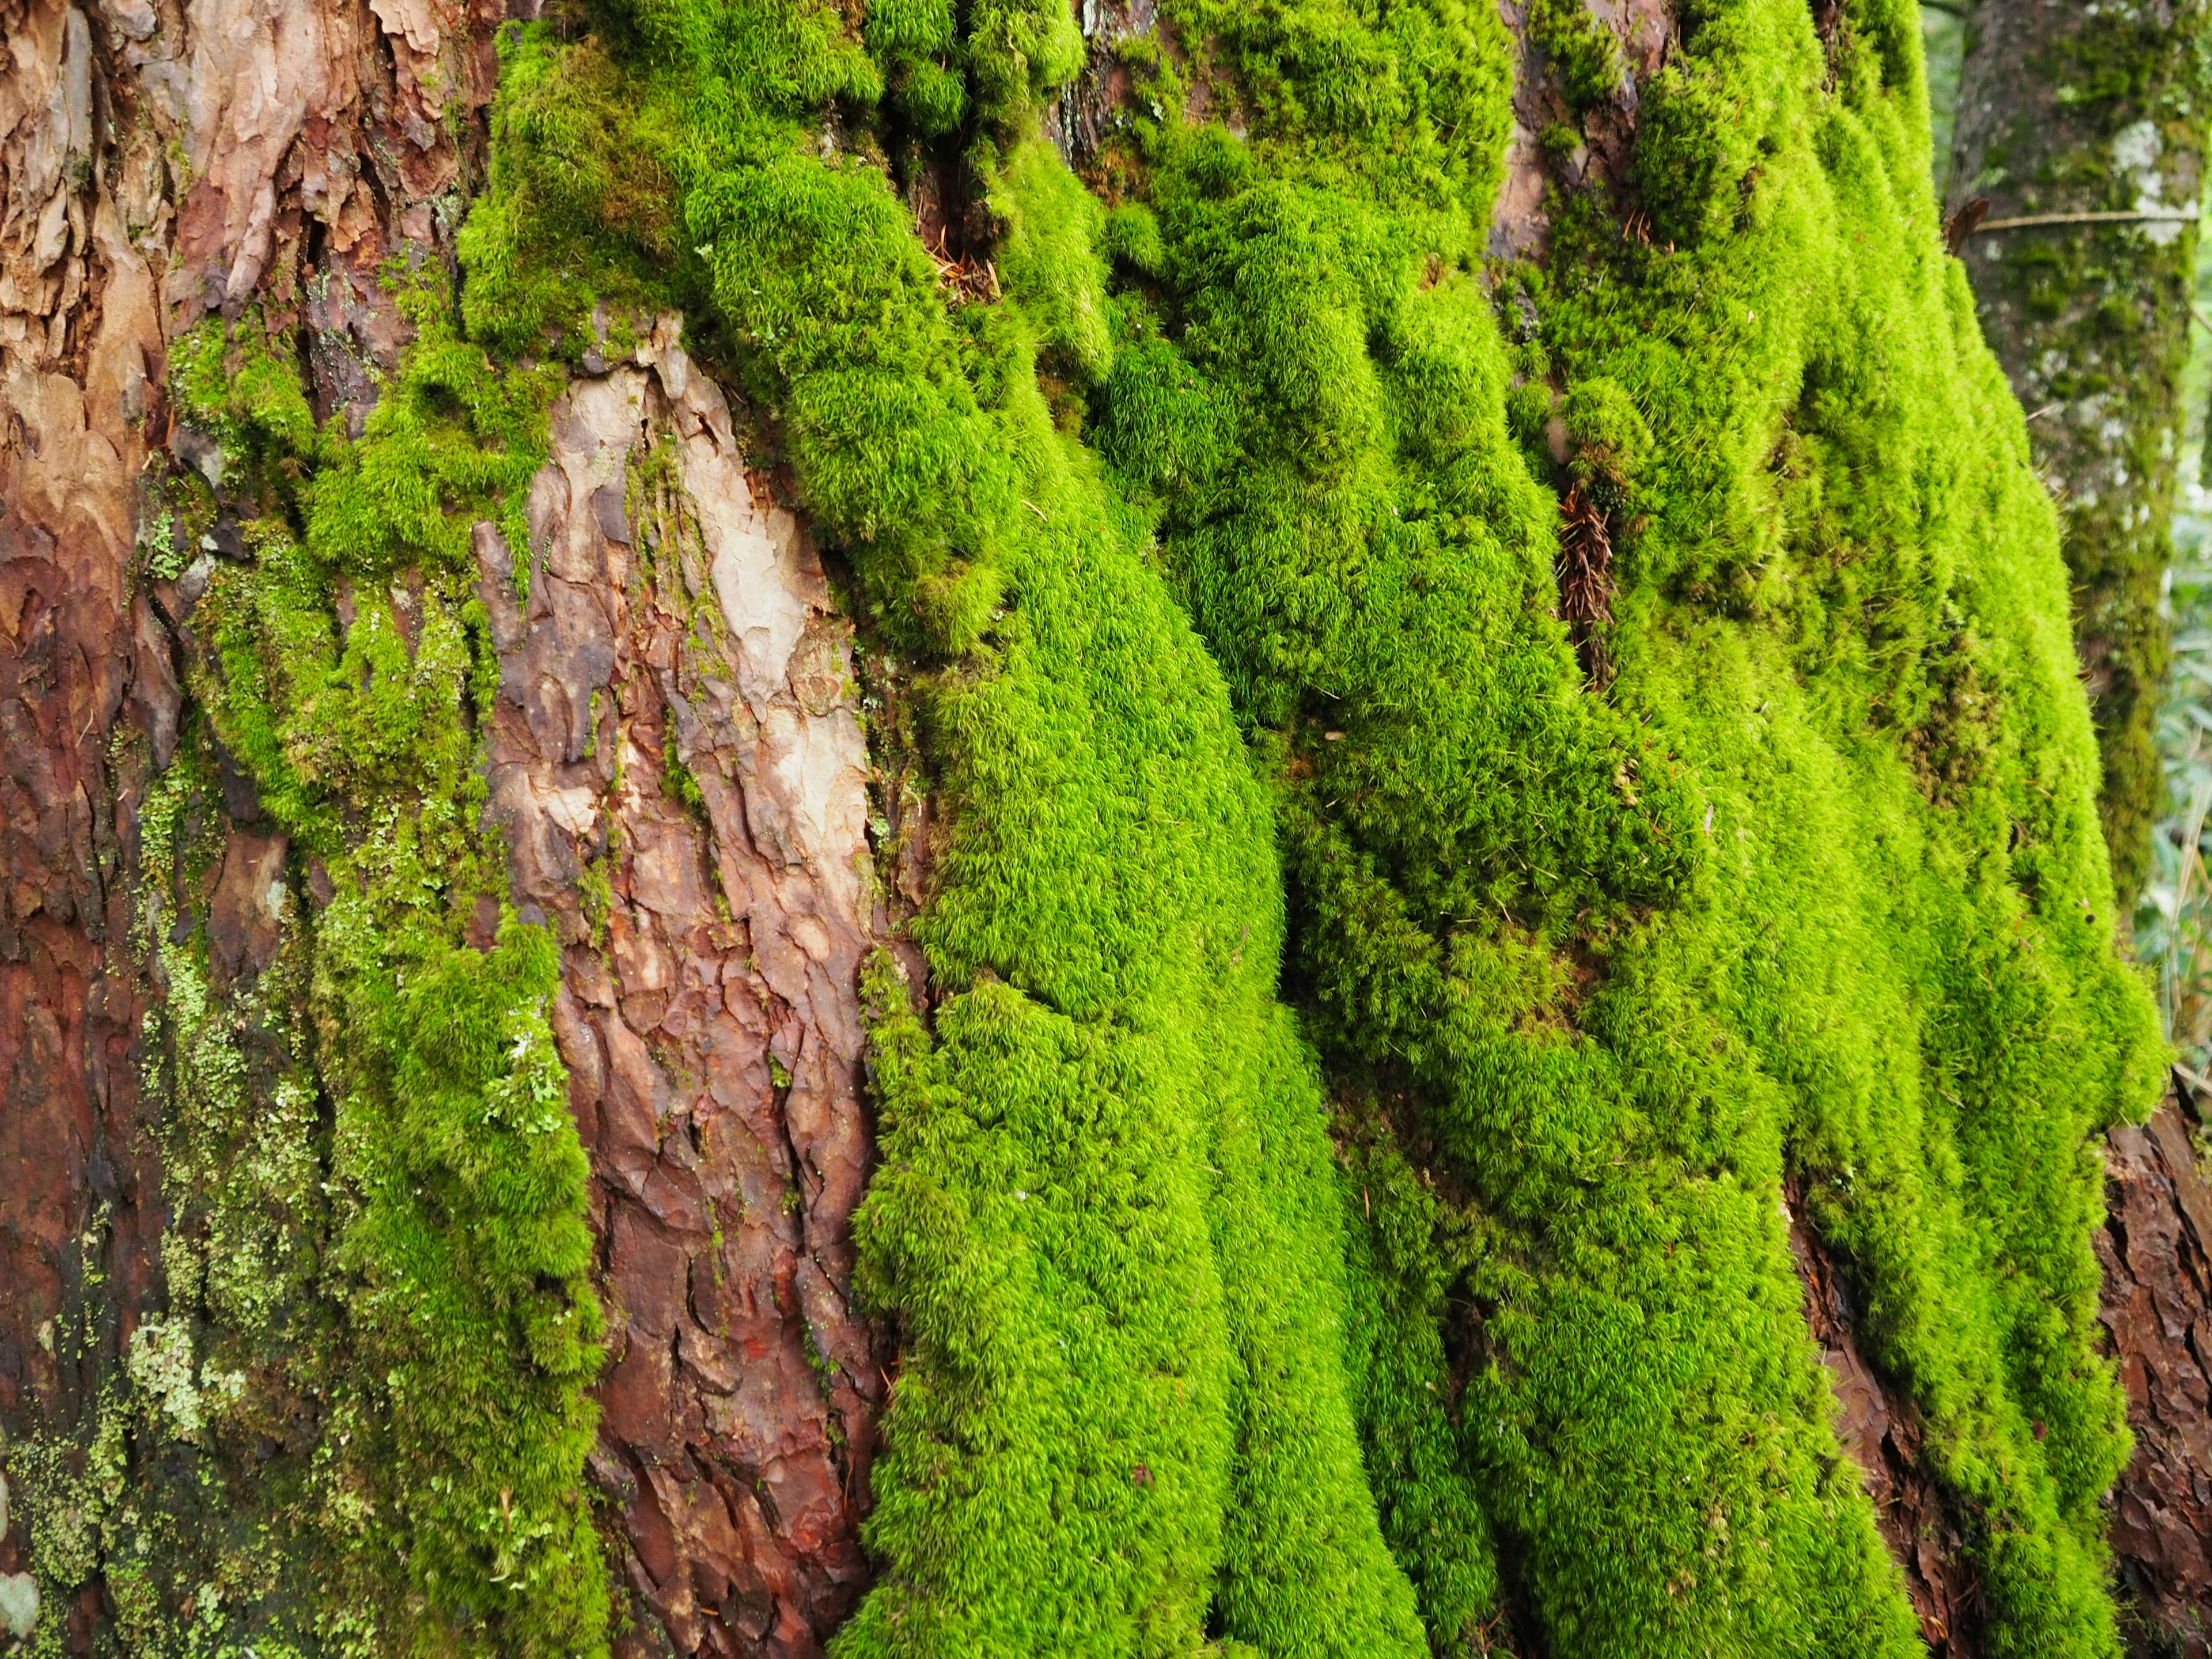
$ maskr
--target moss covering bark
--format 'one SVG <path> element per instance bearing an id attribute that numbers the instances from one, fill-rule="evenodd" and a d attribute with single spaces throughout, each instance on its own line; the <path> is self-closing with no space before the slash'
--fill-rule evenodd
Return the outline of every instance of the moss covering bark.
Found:
<path id="1" fill-rule="evenodd" d="M 467 541 L 473 520 L 513 515 L 544 452 L 544 373 L 501 370 L 456 335 L 441 280 L 393 270 L 417 337 L 358 441 L 312 419 L 292 356 L 250 316 L 233 327 L 212 319 L 178 343 L 172 380 L 178 419 L 207 442 L 206 472 L 178 475 L 146 549 L 148 576 L 186 584 L 195 721 L 145 811 L 139 945 L 161 990 L 150 1085 L 163 1100 L 167 1310 L 131 1338 L 127 1389 L 105 1406 L 91 1455 L 38 1443 L 9 1457 L 41 1518 L 32 1562 L 56 1607 L 95 1572 L 106 1581 L 121 1650 L 136 1655 L 478 1653 L 570 1655 L 604 1648 L 609 1595 L 580 1469 L 592 1437 L 599 1320 L 582 1204 L 586 1172 L 545 1010 L 558 975 L 551 937 L 502 913 L 503 850 L 484 830 L 477 729 L 497 680 Z M 267 928 L 273 944 L 246 951 L 227 929 Z M 58 1618 L 41 1626 L 42 1650 L 68 1651 Z"/>
<path id="2" fill-rule="evenodd" d="M 855 43 L 832 14 L 741 5 L 637 7 L 607 29 L 643 112 L 627 128 L 674 180 L 696 270 L 816 522 L 854 556 L 876 627 L 932 661 L 925 726 L 956 820 L 919 936 L 944 1001 L 926 1024 L 878 985 L 885 1167 L 865 1216 L 873 1290 L 906 1341 L 872 1539 L 885 1570 L 846 1651 L 1179 1650 L 1205 1636 L 1282 1651 L 1405 1650 L 1405 1588 L 1369 1565 L 1379 1522 L 1436 1640 L 1494 1629 L 1501 1584 L 1546 1645 L 1595 1652 L 1911 1650 L 1913 1622 L 1853 1469 L 1839 1457 L 1787 1246 L 1784 1182 L 1858 1280 L 1872 1349 L 1925 1414 L 1935 1466 L 1969 1518 L 1994 1652 L 2109 1651 L 2097 1499 L 2125 1452 L 2118 1394 L 2093 1343 L 2097 1129 L 2146 1103 L 2159 1048 L 2142 988 L 2115 959 L 2088 729 L 2071 678 L 2053 522 L 1929 198 L 1917 29 L 1901 9 L 1849 8 L 1825 44 L 1797 9 L 1752 3 L 1686 10 L 1665 68 L 1644 84 L 1629 176 L 1558 196 L 1545 268 L 1486 272 L 1480 253 L 1506 117 L 1508 42 L 1485 13 L 1448 8 L 1164 9 L 1166 42 L 1124 46 L 1135 112 L 1093 171 L 1104 214 L 1028 134 L 1074 57 L 1057 13 L 884 19 Z M 1250 1328 L 1290 1329 L 1208 1212 L 1315 1217 L 1322 1178 L 1305 1153 L 1241 1171 L 1220 1137 L 1272 1111 L 1294 1146 L 1319 1133 L 1310 1062 L 1271 1029 L 1270 805 L 1292 891 L 1291 977 L 1336 1105 L 1352 1322 L 1341 1360 L 1253 1396 Z M 987 205 L 1002 299 L 951 306 L 899 191 L 951 179 Z M 1321 1565 L 1285 1573 L 1248 1547 L 1262 1498 L 1236 1478 L 1281 1462 L 1285 1429 L 1322 1448 L 1301 1499 Z M 1556 489 L 1604 535 L 1601 692 L 1558 621 Z M 1545 17 L 1578 106 L 1615 95 L 1575 20 Z M 1364 1431 L 1366 1489 L 1340 1449 L 1347 1397 Z M 557 259 L 575 223 L 514 242 L 517 258 Z M 1332 1573 L 1373 1594 L 1305 1597 Z M 1232 728 L 1266 793 L 1247 793 Z"/>
<path id="3" fill-rule="evenodd" d="M 289 506 L 208 589 L 209 726 L 328 883 L 312 952 L 337 1184 L 329 1304 L 350 1346 L 331 1395 L 375 1488 L 335 1552 L 385 1588 L 422 1650 L 594 1651 L 607 1588 L 579 1496 L 594 1332 L 576 1152 L 537 1001 L 552 981 L 545 942 L 512 920 L 471 944 L 478 896 L 497 890 L 470 732 L 489 669 L 460 566 L 468 524 L 514 514 L 554 376 L 634 309 L 681 305 L 821 536 L 848 560 L 869 642 L 902 659 L 940 813 L 914 986 L 887 951 L 866 981 L 882 1161 L 859 1222 L 863 1291 L 900 1346 L 867 1536 L 879 1573 L 838 1655 L 1400 1655 L 1510 1643 L 1587 1655 L 1911 1653 L 1914 1617 L 1833 1416 L 1789 1246 L 1796 1219 L 1849 1267 L 1865 1346 L 1925 1424 L 1927 1459 L 1964 1521 L 1992 1654 L 2100 1656 L 2115 1648 L 2097 1503 L 2126 1453 L 2119 1392 L 2094 1341 L 2099 1130 L 2147 1107 L 2161 1052 L 2145 990 L 2116 957 L 2093 735 L 2073 670 L 2055 520 L 1931 199 L 1916 20 L 1885 0 L 1815 19 L 1790 0 L 1704 0 L 1675 11 L 1663 65 L 1637 85 L 1613 36 L 1572 6 L 1529 15 L 1571 115 L 1634 132 L 1618 173 L 1568 168 L 1581 138 L 1562 124 L 1541 264 L 1488 262 L 1516 46 L 1486 5 L 1168 0 L 1156 33 L 1111 49 L 1129 96 L 1080 175 L 1039 133 L 1085 47 L 1058 5 L 905 0 L 852 16 L 808 0 L 629 0 L 506 33 L 488 190 L 463 233 L 461 302 L 426 292 L 417 343 L 357 445 L 315 426 L 225 340 L 196 403 L 254 488 Z"/>

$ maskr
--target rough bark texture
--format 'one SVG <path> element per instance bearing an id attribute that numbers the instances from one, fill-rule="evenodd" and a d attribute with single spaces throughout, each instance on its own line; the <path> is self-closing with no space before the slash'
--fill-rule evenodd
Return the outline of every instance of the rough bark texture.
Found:
<path id="1" fill-rule="evenodd" d="M 2112 1534 L 2123 1587 L 2135 1599 L 2134 1645 L 2143 1653 L 2181 1653 L 2201 1659 L 2212 1647 L 2212 1190 L 2204 1179 L 2192 1128 L 2200 1108 L 2187 1086 L 2177 1080 L 2175 1092 L 2145 1126 L 2114 1130 L 2107 1146 L 2110 1218 L 2097 1245 L 2105 1272 L 2102 1311 L 2129 1397 L 2136 1452 L 2112 1500 Z"/>
<path id="2" fill-rule="evenodd" d="M 821 565 L 791 515 L 756 498 L 720 393 L 687 362 L 671 317 L 631 364 L 574 382 L 553 407 L 553 454 L 531 494 L 532 572 L 520 603 L 509 552 L 489 523 L 477 529 L 483 592 L 502 657 L 501 714 L 489 746 L 494 813 L 514 837 L 515 896 L 555 922 L 566 950 L 554 1023 L 595 1177 L 593 1210 L 611 1333 L 595 1477 L 623 1504 L 630 1585 L 680 1653 L 812 1655 L 850 1607 L 866 1576 L 855 1529 L 865 1504 L 873 1417 L 887 1389 L 869 1327 L 851 1304 L 852 1222 L 869 1153 L 858 1092 L 862 1038 L 855 991 L 876 900 L 866 840 L 866 770 L 848 624 L 836 616 Z M 629 503 L 628 477 L 651 453 L 672 460 Z"/>
<path id="3" fill-rule="evenodd" d="M 211 308 L 308 315 L 316 387 L 326 407 L 363 403 L 372 368 L 392 367 L 404 329 L 375 273 L 391 253 L 436 254 L 449 234 L 433 206 L 462 175 L 454 139 L 492 89 L 489 33 L 499 12 L 406 5 L 113 3 L 94 11 L 30 0 L 0 13 L 0 675 L 6 734 L 5 817 L 0 842 L 9 898 L 0 952 L 0 1070 L 9 1079 L 0 1153 L 0 1436 L 60 1448 L 60 1472 L 80 1475 L 134 1333 L 162 1307 L 163 1169 L 156 1150 L 163 1101 L 142 1087 L 149 980 L 133 937 L 140 805 L 179 736 L 179 644 L 132 566 L 144 515 L 140 478 L 173 436 L 162 392 L 167 341 Z M 227 994 L 248 992 L 279 941 L 258 905 L 285 863 L 284 841 L 233 830 L 207 903 Z M 41 1520 L 20 1492 L 0 1534 L 0 1629 L 27 1636 L 37 1614 L 29 1542 Z M 118 1610 L 94 1571 L 58 1623 L 72 1650 L 100 1646 Z M 255 818 L 250 786 L 228 804 Z"/>
<path id="4" fill-rule="evenodd" d="M 2164 795 L 2152 730 L 2169 653 L 2159 609 L 2181 425 L 2179 401 L 2197 237 L 2191 215 L 2202 187 L 2206 108 L 2200 63 L 2209 15 L 2196 0 L 2159 0 L 2093 9 L 2060 0 L 1986 0 L 1973 8 L 1960 82 L 1948 204 L 1986 337 L 2027 410 L 2037 460 L 2061 502 L 2080 653 L 2106 766 L 2100 808 L 2124 915 L 2148 872 L 2149 828 Z M 1986 222 L 2090 211 L 2166 216 L 2119 224 L 2062 223 L 1990 229 Z"/>
<path id="5" fill-rule="evenodd" d="M 867 861 L 866 763 L 848 641 L 820 566 L 789 515 L 757 505 L 720 394 L 687 366 L 671 320 L 639 360 L 577 382 L 555 412 L 553 455 L 531 496 L 538 573 L 520 608 L 508 553 L 489 524 L 477 535 L 504 681 L 489 755 L 494 816 L 513 838 L 515 897 L 557 928 L 567 951 L 555 1025 L 595 1175 L 593 1218 L 613 1336 L 593 1476 L 620 1507 L 637 1652 L 813 1654 L 857 1595 L 872 1416 L 888 1386 L 868 1329 L 849 1306 L 850 1219 L 868 1156 L 858 1098 L 857 966 L 880 904 Z M 0 945 L 0 1443 L 88 1443 L 134 1329 L 163 1306 L 159 1091 L 141 1091 L 143 1021 L 155 990 L 132 945 L 137 802 L 175 747 L 199 575 L 148 585 L 133 572 L 146 467 L 210 465 L 204 438 L 170 424 L 164 343 L 212 312 L 300 326 L 312 403 L 356 434 L 411 333 L 379 274 L 388 259 L 450 261 L 457 201 L 479 173 L 499 5 L 116 2 L 96 12 L 21 0 L 0 16 L 0 728 L 5 732 Z M 282 947 L 288 854 L 244 780 L 227 775 L 212 876 L 161 923 L 210 921 L 218 999 L 248 998 Z M 31 1628 L 31 1511 L 0 1498 L 0 1638 Z M 89 1651 L 117 1612 L 95 1570 L 70 1616 L 68 1645 Z M 624 490 L 655 441 L 667 459 L 630 520 Z M 287 1018 L 240 1000 L 245 1044 L 267 1043 Z M 219 1487 L 252 1471 L 201 1469 Z"/>
<path id="6" fill-rule="evenodd" d="M 166 643 L 130 581 L 135 482 L 146 453 L 145 416 L 162 368 L 157 267 L 133 239 L 160 236 L 169 216 L 154 179 L 162 165 L 142 90 L 112 76 L 118 33 L 58 4 L 15 3 L 0 13 L 0 856 L 7 896 L 0 914 L 0 1431 L 69 1435 L 82 1426 L 131 1329 L 157 1297 L 161 1181 L 146 1139 L 137 1038 L 145 988 L 128 950 L 135 811 L 149 766 L 161 763 L 174 737 L 179 697 Z M 36 1598 L 27 1575 L 28 1522 L 19 1504 L 0 1533 L 0 1629 L 26 1634 Z M 72 1623 L 88 1623 L 97 1604 L 76 1609 Z"/>

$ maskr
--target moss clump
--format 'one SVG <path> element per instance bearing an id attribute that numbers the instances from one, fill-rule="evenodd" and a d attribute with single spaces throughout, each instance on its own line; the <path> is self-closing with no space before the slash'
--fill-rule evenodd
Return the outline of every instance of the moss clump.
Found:
<path id="1" fill-rule="evenodd" d="M 1028 125 L 1066 68 L 1048 21 L 900 10 L 862 29 L 812 6 L 665 0 L 626 9 L 605 35 L 635 111 L 621 141 L 657 149 L 729 351 L 818 526 L 853 556 L 872 632 L 920 659 L 921 723 L 952 824 L 917 935 L 944 1000 L 926 1020 L 887 966 L 870 981 L 885 1164 L 861 1218 L 866 1285 L 905 1340 L 871 1534 L 884 1577 L 840 1644 L 848 1655 L 1023 1649 L 1404 1652 L 1488 1638 L 1505 1613 L 1576 1652 L 1912 1652 L 1915 1626 L 1856 1474 L 1839 1454 L 1790 1256 L 1784 1193 L 1851 1267 L 1875 1352 L 1929 1425 L 1929 1458 L 1966 1515 L 1996 1652 L 2108 1651 L 2095 1500 L 2124 1453 L 2118 1394 L 2093 1345 L 2094 1131 L 2144 1103 L 2158 1054 L 2146 998 L 2112 955 L 2088 730 L 2069 675 L 2051 519 L 1935 226 L 1915 32 L 1895 8 L 1856 7 L 1825 54 L 1804 13 L 1747 1 L 1706 7 L 1640 99 L 1632 217 L 1596 194 L 1558 198 L 1547 268 L 1486 273 L 1481 251 L 1508 118 L 1508 44 L 1486 8 L 1170 4 L 1163 15 L 1203 60 L 1133 52 L 1140 115 L 1097 167 L 1119 204 L 1093 209 Z M 949 176 L 988 208 L 1000 299 L 939 276 L 892 183 Z M 1594 692 L 1562 627 L 1559 490 L 1575 502 L 1613 678 Z M 1270 995 L 1283 948 L 1336 1097 L 1337 1173 L 1324 1162 L 1314 1064 Z M 1584 21 L 1545 13 L 1553 51 L 1594 102 L 1620 72 Z M 1182 118 L 1188 75 L 1235 99 L 1244 136 Z M 568 47 L 537 30 L 509 46 L 556 74 Z M 557 161 L 517 147 L 509 189 Z M 1557 412 L 1565 465 L 1533 443 Z"/>
<path id="2" fill-rule="evenodd" d="M 1164 254 L 1122 302 L 1131 338 L 1098 402 L 1098 442 L 1126 489 L 1158 514 L 1164 556 L 1279 776 L 1301 980 L 1350 1118 L 1368 1322 L 1370 1474 L 1437 1636 L 1465 1636 L 1485 1581 L 1468 1552 L 1467 1474 L 1514 1565 L 1510 1598 L 1550 1645 L 1582 1652 L 1916 1651 L 1913 1626 L 1853 1472 L 1838 1461 L 1778 1202 L 1786 1185 L 1853 1269 L 1875 1351 L 1930 1423 L 1929 1459 L 1968 1514 L 1995 1651 L 2090 1654 L 2112 1649 L 2097 1498 L 2125 1459 L 2120 1396 L 2095 1351 L 2096 1131 L 2148 1103 L 2160 1049 L 2139 984 L 2113 957 L 2091 748 L 2068 664 L 2053 528 L 2010 404 L 1936 235 L 1913 35 L 1887 11 L 1856 12 L 1831 64 L 1802 11 L 1712 6 L 1643 93 L 1632 203 L 1556 195 L 1547 268 L 1501 273 L 1504 298 L 1537 325 L 1507 349 L 1468 266 L 1495 175 L 1468 166 L 1447 198 L 1347 167 L 1326 127 L 1262 120 L 1242 146 L 1167 118 L 1139 135 Z M 1531 477 L 1588 491 L 1608 537 L 1613 683 L 1594 697 L 1555 625 L 1550 514 Z M 1559 386 L 1569 465 L 1513 447 L 1504 417 L 1510 380 Z M 1170 13 L 1188 34 L 1258 27 L 1194 5 Z"/>
<path id="3" fill-rule="evenodd" d="M 1005 235 L 992 252 L 1004 298 L 955 306 L 862 131 L 844 149 L 808 131 L 825 97 L 864 112 L 893 86 L 912 115 L 917 53 L 954 62 L 945 21 L 890 20 L 854 42 L 836 15 L 804 7 L 670 5 L 631 13 L 635 134 L 678 134 L 666 156 L 737 374 L 766 410 L 814 523 L 853 556 L 870 628 L 921 661 L 915 694 L 951 827 L 928 913 L 915 927 L 942 999 L 926 1022 L 886 962 L 870 980 L 884 1166 L 860 1218 L 865 1288 L 906 1341 L 868 1534 L 882 1576 L 837 1647 L 845 1655 L 1023 1650 L 1185 1654 L 1215 1635 L 1273 1651 L 1419 1652 L 1420 1626 L 1368 1502 L 1338 1346 L 1343 1313 L 1335 1186 L 1315 1072 L 1273 991 L 1282 927 L 1269 817 L 1213 667 L 1143 551 L 1145 532 L 1066 427 L 1112 353 L 1097 210 L 1049 150 L 1021 131 L 1075 59 L 1068 22 L 1047 11 L 978 14 L 961 38 L 967 164 Z M 510 57 L 574 50 L 527 31 Z"/>
<path id="4" fill-rule="evenodd" d="M 1196 64 L 1152 55 L 1102 214 L 1033 133 L 1077 58 L 1065 16 L 1011 6 L 846 15 L 796 0 L 640 0 L 573 43 L 539 26 L 509 33 L 492 191 L 470 230 L 471 327 L 511 350 L 611 325 L 608 296 L 702 309 L 817 527 L 852 559 L 871 635 L 903 652 L 946 826 L 915 936 L 933 978 L 927 1014 L 885 957 L 866 981 L 884 1164 L 860 1219 L 864 1289 L 903 1345 L 868 1536 L 881 1570 L 839 1653 L 1397 1654 L 1489 1642 L 1504 1620 L 1577 1654 L 1912 1653 L 1914 1620 L 1832 1415 L 1790 1252 L 1795 1219 L 1849 1264 L 1869 1348 L 1927 1425 L 1927 1456 L 1964 1517 L 1995 1654 L 2110 1653 L 2096 1501 L 2125 1453 L 2118 1390 L 2094 1350 L 2095 1130 L 2144 1103 L 2159 1052 L 2145 995 L 2113 956 L 2090 727 L 2072 678 L 2053 523 L 1929 198 L 1916 33 L 1896 7 L 1855 6 L 1825 53 L 1804 12 L 1761 0 L 1708 3 L 1640 96 L 1632 204 L 1559 194 L 1545 269 L 1486 271 L 1481 250 L 1508 119 L 1508 43 L 1486 7 L 1167 4 Z M 315 933 L 346 1303 L 368 1359 L 333 1420 L 367 1440 L 352 1546 L 364 1562 L 400 1546 L 424 1644 L 556 1651 L 599 1642 L 605 1594 L 574 1489 L 592 1333 L 575 1153 L 537 1006 L 553 974 L 546 941 L 511 921 L 480 955 L 465 929 L 497 862 L 477 834 L 470 722 L 485 675 L 458 526 L 512 507 L 534 461 L 540 380 L 491 364 L 425 303 L 422 340 L 357 448 L 326 438 L 296 507 L 209 589 L 213 724 L 334 884 Z M 950 184 L 980 205 L 939 269 L 896 186 Z M 1571 569 L 1606 583 L 1601 689 L 1558 619 Z M 1243 134 L 1183 118 L 1188 75 L 1237 106 Z"/>
<path id="5" fill-rule="evenodd" d="M 1624 86 L 1625 67 L 1618 40 L 1610 29 L 1577 0 L 1532 0 L 1528 15 L 1527 31 L 1549 59 L 1572 106 L 1587 110 L 1612 101 Z"/>

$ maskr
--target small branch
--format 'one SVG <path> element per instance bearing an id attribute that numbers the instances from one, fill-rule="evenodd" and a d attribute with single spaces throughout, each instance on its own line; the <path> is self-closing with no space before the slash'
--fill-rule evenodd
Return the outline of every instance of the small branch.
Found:
<path id="1" fill-rule="evenodd" d="M 2196 210 L 2150 210 L 2052 213 L 1984 220 L 1965 233 L 1968 235 L 2005 230 L 2078 223 L 2166 222 L 2194 222 L 2200 216 Z"/>

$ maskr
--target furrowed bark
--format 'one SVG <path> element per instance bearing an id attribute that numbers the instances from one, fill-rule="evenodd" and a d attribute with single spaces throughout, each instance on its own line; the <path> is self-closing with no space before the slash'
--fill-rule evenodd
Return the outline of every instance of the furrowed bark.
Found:
<path id="1" fill-rule="evenodd" d="M 2173 1091 L 2146 1125 L 2115 1129 L 2106 1152 L 2110 1217 L 2097 1243 L 2105 1275 L 2101 1311 L 2129 1396 L 2135 1454 L 2111 1499 L 2112 1535 L 2122 1587 L 2134 1602 L 2128 1634 L 2133 1653 L 2177 1653 L 2199 1659 L 2212 1648 L 2212 1190 L 2204 1179 L 2197 1137 L 2201 1111 L 2193 1092 L 2177 1078 Z"/>
<path id="2" fill-rule="evenodd" d="M 152 133 L 138 87 L 115 76 L 116 35 L 71 7 L 19 3 L 0 12 L 0 719 L 6 734 L 0 847 L 9 897 L 0 917 L 0 1417 L 5 1436 L 82 1437 L 134 1325 L 158 1303 L 161 1176 L 144 1133 L 153 1105 L 141 1095 L 139 1028 L 147 988 L 130 948 L 137 804 L 175 740 L 179 696 L 169 644 L 131 579 L 138 478 L 162 366 L 159 267 L 137 243 L 168 216 L 151 181 L 159 152 L 117 142 L 120 132 Z M 0 1627 L 27 1636 L 36 1612 L 28 1520 L 19 1498 L 0 1536 Z M 50 1615 L 88 1639 L 100 1612 L 91 1594 Z"/>
<path id="3" fill-rule="evenodd" d="M 532 491 L 532 568 L 520 601 L 511 552 L 489 522 L 477 528 L 482 593 L 501 652 L 502 691 L 489 754 L 493 815 L 513 837 L 516 898 L 554 924 L 566 948 L 554 1024 L 594 1173 L 593 1218 L 612 1331 L 594 1479 L 621 1504 L 629 1586 L 678 1653 L 815 1655 L 866 1580 L 855 1526 L 866 1506 L 873 1418 L 888 1389 L 871 1328 L 852 1304 L 850 1224 L 870 1156 L 860 1102 L 859 971 L 879 914 L 866 836 L 867 751 L 859 723 L 850 634 L 805 533 L 745 467 L 721 393 L 684 356 L 671 316 L 631 362 L 574 382 L 553 407 L 553 453 Z M 661 1650 L 642 1631 L 625 1650 Z"/>

